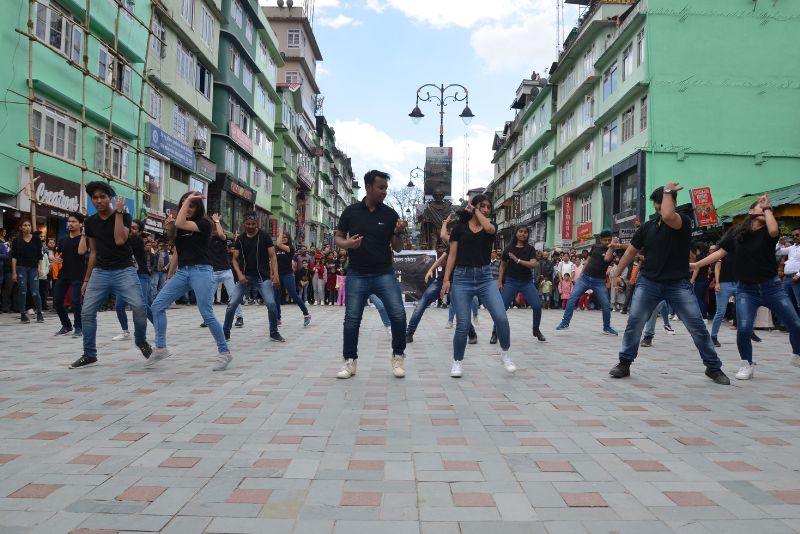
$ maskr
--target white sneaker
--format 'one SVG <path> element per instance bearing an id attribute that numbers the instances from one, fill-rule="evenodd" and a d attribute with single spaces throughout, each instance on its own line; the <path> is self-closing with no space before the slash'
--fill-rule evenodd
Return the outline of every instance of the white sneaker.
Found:
<path id="1" fill-rule="evenodd" d="M 170 353 L 166 347 L 162 348 L 155 348 L 152 353 L 150 357 L 145 361 L 144 366 L 147 367 L 152 367 L 156 363 L 165 359 L 170 356 Z"/>
<path id="2" fill-rule="evenodd" d="M 472 322 L 474 326 L 478 326 L 479 324 L 479 320 L 478 316 L 473 316 Z"/>
<path id="3" fill-rule="evenodd" d="M 232 356 L 230 352 L 224 352 L 217 355 L 215 364 L 212 368 L 213 371 L 221 371 L 225 370 L 232 360 Z"/>
<path id="4" fill-rule="evenodd" d="M 800 354 L 796 354 L 792 356 L 791 364 L 795 366 L 800 367 Z"/>
<path id="5" fill-rule="evenodd" d="M 392 371 L 395 377 L 400 378 L 405 377 L 404 360 L 406 358 L 402 355 L 397 355 L 393 354 L 391 360 Z"/>
<path id="6" fill-rule="evenodd" d="M 131 334 L 127 331 L 124 331 L 111 339 L 114 341 L 118 341 L 127 340 L 131 338 Z"/>
<path id="7" fill-rule="evenodd" d="M 508 351 L 503 351 L 501 356 L 504 367 L 509 373 L 514 373 L 517 369 L 517 368 L 512 359 Z"/>
<path id="8" fill-rule="evenodd" d="M 445 328 L 452 329 L 453 327 L 453 323 L 452 321 L 448 321 L 445 326 Z"/>
<path id="9" fill-rule="evenodd" d="M 347 379 L 355 375 L 357 370 L 357 361 L 354 359 L 345 359 L 342 367 L 337 374 L 337 378 L 343 379 Z"/>
<path id="10" fill-rule="evenodd" d="M 457 378 L 462 376 L 462 362 L 460 361 L 456 361 L 454 360 L 451 370 L 450 376 L 453 377 Z"/>
<path id="11" fill-rule="evenodd" d="M 391 326 L 386 326 L 388 327 L 385 327 L 387 334 L 391 339 L 392 335 Z"/>
<path id="12" fill-rule="evenodd" d="M 747 380 L 752 378 L 754 373 L 754 365 L 744 361 L 742 367 L 741 366 L 735 376 L 736 379 L 743 380 Z"/>

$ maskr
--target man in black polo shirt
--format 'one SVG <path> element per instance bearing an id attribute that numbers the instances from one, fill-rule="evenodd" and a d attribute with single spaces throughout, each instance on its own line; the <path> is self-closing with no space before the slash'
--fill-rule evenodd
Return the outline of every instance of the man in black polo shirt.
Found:
<path id="1" fill-rule="evenodd" d="M 393 250 L 399 252 L 402 248 L 407 222 L 399 217 L 393 209 L 383 203 L 387 193 L 390 176 L 382 171 L 370 170 L 364 177 L 366 195 L 362 201 L 349 206 L 342 212 L 335 235 L 336 245 L 348 250 L 349 262 L 345 308 L 343 347 L 344 364 L 336 376 L 345 379 L 356 374 L 356 366 L 359 329 L 365 305 L 369 296 L 374 293 L 384 304 L 391 322 L 393 352 L 391 359 L 392 370 L 395 377 L 401 378 L 405 376 L 404 361 L 406 318 L 400 285 L 393 272 Z"/>
<path id="2" fill-rule="evenodd" d="M 609 372 L 614 379 L 630 376 L 630 366 L 637 356 L 641 334 L 649 317 L 662 300 L 666 300 L 678 314 L 692 337 L 706 368 L 705 374 L 718 384 L 729 385 L 730 381 L 721 369 L 722 364 L 718 357 L 702 316 L 689 279 L 689 252 L 691 240 L 691 223 L 688 216 L 676 211 L 677 192 L 681 189 L 676 182 L 657 188 L 650 196 L 657 215 L 640 227 L 633 237 L 615 272 L 622 273 L 641 249 L 647 248 L 647 260 L 641 269 L 619 355 L 619 363 Z M 618 273 L 612 283 L 618 284 Z"/>

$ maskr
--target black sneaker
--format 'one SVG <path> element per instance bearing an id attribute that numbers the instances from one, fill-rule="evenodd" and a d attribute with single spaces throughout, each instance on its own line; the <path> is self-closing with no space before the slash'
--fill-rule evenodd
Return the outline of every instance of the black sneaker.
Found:
<path id="1" fill-rule="evenodd" d="M 44 323 L 44 317 L 42 313 L 37 313 L 36 322 L 39 323 Z"/>
<path id="2" fill-rule="evenodd" d="M 26 313 L 22 313 L 20 318 L 22 323 L 30 323 L 30 319 Z"/>
<path id="3" fill-rule="evenodd" d="M 490 338 L 490 344 L 497 344 L 497 336 L 496 332 L 493 332 Z"/>
<path id="4" fill-rule="evenodd" d="M 751 340 L 754 342 L 758 343 L 762 342 L 762 339 L 757 335 L 756 335 L 754 331 L 751 335 Z"/>
<path id="5" fill-rule="evenodd" d="M 641 348 L 642 347 L 650 347 L 652 346 L 653 336 L 646 336 L 644 337 L 643 337 L 640 343 Z"/>
<path id="6" fill-rule="evenodd" d="M 413 335 L 411 334 L 407 334 L 406 337 L 406 342 L 409 343 L 413 343 Z"/>
<path id="7" fill-rule="evenodd" d="M 609 375 L 614 378 L 622 378 L 630 376 L 630 366 L 632 362 L 624 360 L 620 360 L 618 364 L 610 370 Z"/>
<path id="8" fill-rule="evenodd" d="M 200 325 L 201 328 L 206 328 L 208 325 L 204 322 L 203 321 Z"/>
<path id="9" fill-rule="evenodd" d="M 235 322 L 234 326 L 237 328 L 241 328 L 244 326 L 244 322 L 243 317 L 238 317 Z"/>
<path id="10" fill-rule="evenodd" d="M 79 359 L 72 363 L 69 367 L 69 369 L 75 369 L 93 366 L 98 365 L 98 361 L 96 357 L 90 357 L 83 354 Z"/>
<path id="11" fill-rule="evenodd" d="M 716 383 L 722 385 L 730 385 L 730 380 L 721 369 L 714 369 L 706 368 L 705 375 L 710 378 Z"/>
<path id="12" fill-rule="evenodd" d="M 544 342 L 547 340 L 546 339 L 541 332 L 539 328 L 533 328 L 532 332 L 534 337 L 536 337 L 540 342 Z"/>
<path id="13" fill-rule="evenodd" d="M 721 347 L 721 345 L 716 336 L 713 336 L 711 337 L 713 345 L 716 347 Z"/>
<path id="14" fill-rule="evenodd" d="M 469 337 L 468 342 L 468 344 L 476 344 L 478 343 L 478 339 L 477 336 L 472 336 L 474 337 Z"/>
<path id="15" fill-rule="evenodd" d="M 278 333 L 276 333 L 269 336 L 271 341 L 285 343 L 285 339 Z"/>
<path id="16" fill-rule="evenodd" d="M 152 346 L 151 348 L 150 344 L 145 341 L 141 344 L 136 346 L 140 349 L 140 350 L 145 359 L 149 359 L 153 351 Z"/>

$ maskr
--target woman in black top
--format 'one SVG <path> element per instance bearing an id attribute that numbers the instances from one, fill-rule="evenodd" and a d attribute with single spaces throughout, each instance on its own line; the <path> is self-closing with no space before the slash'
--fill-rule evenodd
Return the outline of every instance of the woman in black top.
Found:
<path id="1" fill-rule="evenodd" d="M 451 376 L 460 377 L 462 373 L 462 362 L 466 346 L 470 320 L 470 303 L 476 295 L 489 312 L 495 324 L 502 351 L 501 355 L 504 366 L 508 372 L 514 372 L 516 368 L 509 354 L 510 342 L 510 327 L 502 299 L 497 289 L 491 272 L 490 257 L 496 235 L 496 227 L 488 218 L 492 209 L 489 197 L 485 195 L 476 195 L 459 216 L 459 220 L 450 235 L 450 251 L 447 262 L 442 289 L 442 296 L 450 293 L 452 303 L 456 310 L 457 324 L 453 341 L 454 361 L 451 371 Z"/>
<path id="2" fill-rule="evenodd" d="M 780 232 L 769 200 L 766 194 L 751 206 L 747 217 L 725 234 L 719 244 L 720 249 L 702 260 L 690 265 L 695 270 L 711 264 L 735 251 L 734 270 L 737 282 L 736 305 L 737 327 L 737 345 L 743 365 L 736 374 L 737 379 L 749 379 L 753 377 L 752 335 L 757 308 L 762 305 L 772 310 L 789 330 L 793 355 L 792 364 L 800 367 L 800 320 L 777 275 L 776 246 Z"/>
<path id="3" fill-rule="evenodd" d="M 166 310 L 170 303 L 192 289 L 196 296 L 196 303 L 204 322 L 208 327 L 217 344 L 219 354 L 213 370 L 218 371 L 224 370 L 232 359 L 222 328 L 213 312 L 213 295 L 215 288 L 211 259 L 209 253 L 209 242 L 213 225 L 206 215 L 201 193 L 189 192 L 182 196 L 179 203 L 179 210 L 173 227 L 168 230 L 175 247 L 175 253 L 171 258 L 167 284 L 158 294 L 152 305 L 152 312 L 154 321 L 156 349 L 148 361 L 150 365 L 169 356 L 166 346 L 166 329 L 167 325 Z"/>
<path id="4" fill-rule="evenodd" d="M 693 285 L 695 296 L 703 318 L 707 317 L 708 306 L 706 302 L 706 295 L 709 285 L 709 267 L 703 267 L 692 273 L 691 281 Z M 709 251 L 709 246 L 704 242 L 695 242 L 692 246 L 691 254 L 694 254 L 695 262 L 699 262 L 707 256 Z"/>
<path id="5" fill-rule="evenodd" d="M 26 304 L 27 291 L 30 290 L 36 311 L 37 323 L 43 323 L 42 304 L 39 289 L 39 269 L 41 264 L 43 253 L 42 243 L 38 235 L 32 234 L 32 225 L 30 221 L 24 220 L 21 225 L 21 233 L 12 242 L 12 281 L 18 284 L 18 301 L 21 314 L 21 321 L 28 324 L 30 320 L 27 315 Z"/>
<path id="6" fill-rule="evenodd" d="M 274 288 L 276 306 L 277 320 L 281 321 L 281 296 L 284 289 L 288 292 L 290 296 L 302 311 L 304 318 L 303 326 L 308 327 L 311 321 L 311 316 L 304 302 L 297 293 L 296 284 L 293 268 L 293 259 L 295 250 L 290 236 L 285 233 L 285 228 L 283 228 L 275 244 L 279 278 L 280 278 L 280 285 Z"/>
<path id="7" fill-rule="evenodd" d="M 504 305 L 507 310 L 517 293 L 522 293 L 527 303 L 531 306 L 533 323 L 532 330 L 533 336 L 542 342 L 546 340 L 540 330 L 541 318 L 541 304 L 538 292 L 533 277 L 533 269 L 537 266 L 536 251 L 532 246 L 528 244 L 529 228 L 524 225 L 518 225 L 515 230 L 515 240 L 502 253 L 499 275 L 497 282 L 498 289 L 501 291 Z M 496 341 L 496 334 L 494 328 L 491 343 Z"/>

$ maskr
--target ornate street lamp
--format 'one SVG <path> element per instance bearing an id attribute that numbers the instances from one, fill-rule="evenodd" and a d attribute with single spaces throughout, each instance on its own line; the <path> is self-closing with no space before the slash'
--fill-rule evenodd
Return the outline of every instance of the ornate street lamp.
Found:
<path id="1" fill-rule="evenodd" d="M 460 115 L 465 125 L 469 125 L 474 116 L 468 104 L 468 92 L 467 88 L 459 84 L 440 85 L 430 84 L 426 84 L 417 89 L 415 108 L 409 114 L 414 124 L 418 124 L 424 115 L 419 107 L 419 103 L 433 101 L 439 103 L 440 125 L 439 146 L 443 148 L 443 141 L 444 129 L 443 125 L 444 109 L 448 101 L 458 102 L 465 101 L 465 106 Z M 445 94 L 452 89 L 452 94 Z M 431 90 L 435 91 L 431 95 Z"/>
<path id="2" fill-rule="evenodd" d="M 424 170 L 417 166 L 410 171 L 410 179 L 407 185 L 408 188 L 412 188 L 416 186 L 413 184 L 413 179 L 418 179 L 422 178 L 424 182 Z"/>

